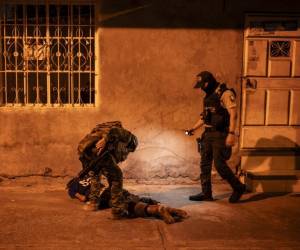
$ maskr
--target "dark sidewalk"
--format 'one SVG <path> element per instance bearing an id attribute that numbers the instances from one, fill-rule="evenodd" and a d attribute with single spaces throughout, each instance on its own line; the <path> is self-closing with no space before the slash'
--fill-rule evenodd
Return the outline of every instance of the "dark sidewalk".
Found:
<path id="1" fill-rule="evenodd" d="M 110 210 L 89 212 L 82 209 L 82 203 L 68 198 L 64 189 L 64 183 L 68 180 L 49 178 L 32 177 L 13 180 L 3 179 L 0 183 L 0 198 L 1 202 L 0 215 L 0 249 L 158 249 L 300 249 L 300 194 L 295 193 L 283 194 L 245 194 L 240 204 L 228 204 L 228 198 L 230 191 L 229 187 L 223 183 L 214 184 L 216 202 L 190 202 L 187 196 L 198 192 L 198 185 L 152 185 L 130 184 L 124 185 L 132 192 L 146 196 L 150 196 L 169 205 L 185 209 L 191 217 L 181 223 L 166 225 L 162 220 L 137 218 L 138 219 L 111 220 Z"/>

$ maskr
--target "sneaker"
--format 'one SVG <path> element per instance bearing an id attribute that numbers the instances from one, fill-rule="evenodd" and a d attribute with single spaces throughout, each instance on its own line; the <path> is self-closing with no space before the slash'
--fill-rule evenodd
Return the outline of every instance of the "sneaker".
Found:
<path id="1" fill-rule="evenodd" d="M 195 195 L 189 196 L 189 200 L 194 201 L 213 201 L 213 199 L 212 195 L 207 195 L 201 192 L 201 193 Z"/>
<path id="2" fill-rule="evenodd" d="M 232 203 L 236 203 L 240 200 L 241 196 L 245 193 L 246 189 L 246 185 L 245 184 L 241 184 L 243 185 L 238 189 L 234 190 L 232 194 L 229 199 L 229 202 Z"/>

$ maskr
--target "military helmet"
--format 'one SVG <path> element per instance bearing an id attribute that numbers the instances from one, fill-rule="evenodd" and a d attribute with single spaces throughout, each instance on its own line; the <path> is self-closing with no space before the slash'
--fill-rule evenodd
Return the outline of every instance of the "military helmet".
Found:
<path id="1" fill-rule="evenodd" d="M 132 134 L 129 142 L 127 146 L 127 148 L 129 152 L 134 152 L 138 145 L 138 140 L 136 136 Z"/>

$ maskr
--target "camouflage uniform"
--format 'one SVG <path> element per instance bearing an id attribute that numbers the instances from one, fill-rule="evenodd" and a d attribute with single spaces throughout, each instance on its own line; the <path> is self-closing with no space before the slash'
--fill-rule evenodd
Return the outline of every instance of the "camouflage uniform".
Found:
<path id="1" fill-rule="evenodd" d="M 150 198 L 142 197 L 140 197 L 131 193 L 125 189 L 124 188 L 120 194 L 122 198 L 122 209 L 121 213 L 117 213 L 116 219 L 117 218 L 128 218 L 143 217 L 147 217 L 146 207 L 149 205 L 154 205 L 158 204 L 158 202 Z M 112 203 L 113 205 L 113 199 L 111 193 L 110 188 L 106 188 L 101 194 L 98 200 L 98 203 L 99 209 L 107 208 L 112 207 L 113 210 L 113 208 Z"/>
<path id="2" fill-rule="evenodd" d="M 84 209 L 94 211 L 98 208 L 104 208 L 111 207 L 114 218 L 118 219 L 125 217 L 142 217 L 153 216 L 161 218 L 168 224 L 174 223 L 188 217 L 185 211 L 158 204 L 158 202 L 149 198 L 144 198 L 130 193 L 123 188 L 123 177 L 122 172 L 117 163 L 125 160 L 130 152 L 133 152 L 137 146 L 137 138 L 127 130 L 123 129 L 120 122 L 108 122 L 100 124 L 80 141 L 78 148 L 80 159 L 83 165 L 83 170 L 66 185 L 69 190 L 69 195 L 73 198 L 77 198 L 82 201 L 89 200 Z M 107 188 L 102 184 L 102 176 L 105 176 L 107 181 Z"/>
<path id="3" fill-rule="evenodd" d="M 155 205 L 159 203 L 151 198 L 140 197 L 131 193 L 124 189 L 119 189 L 117 196 L 113 194 L 113 191 L 107 179 L 108 185 L 104 185 L 102 176 L 96 175 L 93 173 L 89 172 L 89 174 L 85 177 L 80 180 L 73 182 L 69 189 L 69 195 L 73 198 L 75 198 L 75 193 L 78 193 L 82 195 L 86 196 L 88 201 L 96 203 L 98 209 L 112 208 L 113 213 L 116 218 L 120 218 L 125 217 L 129 218 L 140 217 L 144 217 L 148 216 L 145 210 L 148 205 Z"/>
<path id="4" fill-rule="evenodd" d="M 120 168 L 116 163 L 112 154 L 107 154 L 102 160 L 98 162 L 96 167 L 99 167 L 101 170 L 97 174 L 92 180 L 91 183 L 90 193 L 88 197 L 90 201 L 96 201 L 99 197 L 102 190 L 101 182 L 99 177 L 102 173 L 107 179 L 108 183 L 108 188 L 111 192 L 112 206 L 112 214 L 122 214 L 123 210 L 123 199 L 122 195 L 123 185 L 123 176 L 122 172 Z"/>
<path id="5" fill-rule="evenodd" d="M 122 216 L 123 213 L 126 213 L 124 198 L 122 194 L 123 190 L 123 175 L 118 163 L 125 160 L 130 152 L 134 151 L 135 147 L 132 149 L 132 141 L 137 138 L 130 132 L 123 128 L 112 128 L 109 133 L 107 137 L 107 144 L 105 150 L 109 153 L 107 153 L 96 162 L 93 168 L 96 177 L 92 179 L 89 197 L 88 196 L 89 200 L 93 202 L 96 201 L 99 194 L 99 190 L 101 190 L 98 180 L 102 173 L 107 179 L 109 187 L 108 187 L 111 193 L 111 197 L 112 213 L 116 216 Z M 88 164 L 90 160 L 92 160 L 97 157 L 95 147 L 92 147 L 89 152 L 87 157 L 82 160 L 83 164 Z"/>

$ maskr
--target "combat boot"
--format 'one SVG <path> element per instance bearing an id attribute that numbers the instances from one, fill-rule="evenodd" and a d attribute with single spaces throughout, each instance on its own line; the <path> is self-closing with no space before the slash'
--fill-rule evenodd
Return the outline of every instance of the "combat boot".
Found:
<path id="1" fill-rule="evenodd" d="M 195 195 L 189 196 L 189 200 L 194 201 L 212 201 L 214 200 L 211 194 L 206 194 L 202 192 L 200 193 Z"/>
<path id="2" fill-rule="evenodd" d="M 242 185 L 238 188 L 234 189 L 233 193 L 232 194 L 229 199 L 229 202 L 232 203 L 236 203 L 240 200 L 241 196 L 245 193 L 246 189 L 246 185 L 244 184 L 240 184 Z"/>

